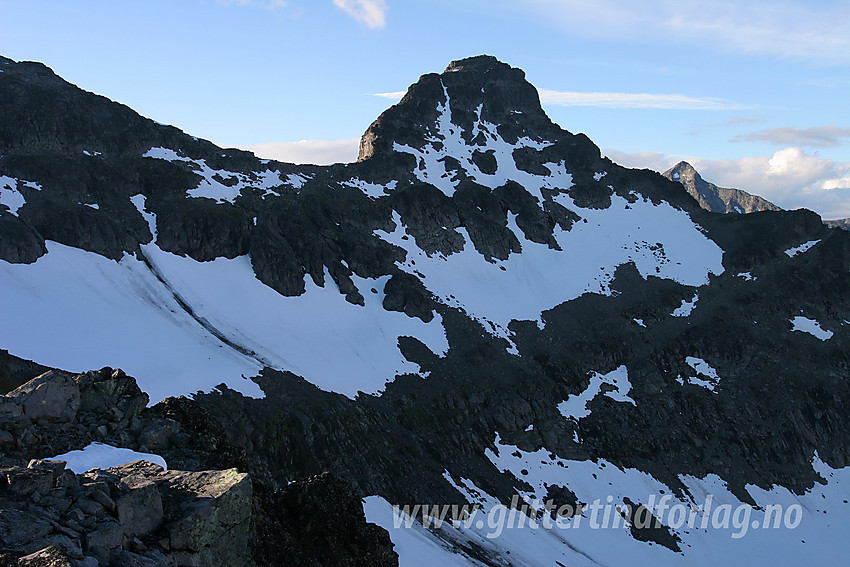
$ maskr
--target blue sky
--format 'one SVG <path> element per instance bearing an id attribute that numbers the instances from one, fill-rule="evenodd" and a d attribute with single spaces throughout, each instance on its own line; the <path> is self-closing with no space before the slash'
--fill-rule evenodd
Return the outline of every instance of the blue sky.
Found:
<path id="1" fill-rule="evenodd" d="M 451 60 L 487 52 L 526 71 L 528 79 L 539 88 L 546 112 L 567 131 L 587 133 L 610 157 L 625 165 L 663 170 L 680 159 L 688 159 L 708 180 L 758 193 L 787 208 L 808 207 L 830 218 L 850 215 L 850 5 L 847 1 L 599 0 L 593 2 L 566 0 L 247 0 L 96 1 L 0 0 L 0 54 L 19 60 L 40 60 L 73 83 L 131 106 L 139 112 L 225 146 L 250 147 L 269 157 L 322 163 L 354 160 L 358 136 L 394 99 L 375 95 L 403 91 L 423 73 L 442 71 Z"/>

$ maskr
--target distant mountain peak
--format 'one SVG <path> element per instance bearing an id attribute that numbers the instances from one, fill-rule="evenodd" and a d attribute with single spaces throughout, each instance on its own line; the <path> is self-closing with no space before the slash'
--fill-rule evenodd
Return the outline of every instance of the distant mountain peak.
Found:
<path id="1" fill-rule="evenodd" d="M 687 190 L 690 195 L 696 199 L 702 208 L 712 212 L 723 213 L 734 213 L 743 214 L 753 212 L 769 210 L 781 210 L 781 208 L 760 197 L 739 189 L 720 187 L 704 180 L 697 170 L 689 162 L 681 161 L 662 174 L 669 179 L 681 183 Z"/>
<path id="2" fill-rule="evenodd" d="M 669 170 L 674 178 L 678 175 L 681 180 L 681 178 L 688 179 L 701 178 L 698 172 L 691 164 L 686 161 L 681 161 Z"/>

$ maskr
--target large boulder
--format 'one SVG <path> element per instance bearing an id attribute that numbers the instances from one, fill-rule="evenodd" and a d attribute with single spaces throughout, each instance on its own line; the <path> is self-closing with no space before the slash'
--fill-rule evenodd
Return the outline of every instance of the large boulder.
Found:
<path id="1" fill-rule="evenodd" d="M 121 418 L 129 420 L 147 405 L 149 398 L 138 386 L 135 379 L 125 374 L 122 370 L 106 367 L 97 371 L 92 371 L 77 375 L 74 379 L 79 387 L 81 394 L 80 410 L 85 412 L 104 413 L 108 411 L 120 414 Z"/>
<path id="2" fill-rule="evenodd" d="M 199 557 L 202 565 L 213 567 L 235 565 L 248 556 L 248 546 L 252 505 L 252 487 L 248 475 L 231 469 L 220 471 L 184 472 L 171 471 L 167 473 L 163 489 L 167 513 L 171 522 L 168 528 L 172 553 L 179 554 L 180 550 Z"/>
<path id="3" fill-rule="evenodd" d="M 45 419 L 50 421 L 67 422 L 73 421 L 77 414 L 81 400 L 79 387 L 71 375 L 60 371 L 52 370 L 44 373 L 7 394 L 3 406 L 8 406 L 8 401 L 12 401 L 22 409 L 24 415 L 31 420 Z"/>
<path id="4" fill-rule="evenodd" d="M 249 476 L 234 469 L 195 472 L 165 471 L 157 465 L 144 461 L 139 461 L 106 470 L 108 474 L 115 475 L 129 491 L 116 499 L 119 519 L 127 538 L 144 537 L 155 530 L 168 541 L 167 549 L 179 565 L 201 565 L 212 567 L 246 564 L 249 559 L 250 520 L 252 511 L 252 486 Z"/>
<path id="5" fill-rule="evenodd" d="M 148 480 L 124 480 L 130 486 L 130 490 L 116 500 L 117 514 L 125 535 L 129 538 L 142 537 L 147 535 L 158 527 L 163 522 L 163 507 L 161 495 L 155 483 Z"/>

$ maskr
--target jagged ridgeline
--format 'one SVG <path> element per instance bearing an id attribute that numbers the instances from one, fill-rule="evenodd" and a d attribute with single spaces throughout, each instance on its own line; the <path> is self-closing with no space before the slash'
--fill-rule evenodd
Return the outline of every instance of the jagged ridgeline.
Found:
<path id="1" fill-rule="evenodd" d="M 388 541 L 363 526 L 356 500 L 362 496 L 366 519 L 388 529 L 403 566 L 426 556 L 432 564 L 487 565 L 619 564 L 629 561 L 687 565 L 730 561 L 756 550 L 780 562 L 848 548 L 839 526 L 849 516 L 850 398 L 850 233 L 825 227 L 817 215 L 807 210 L 721 215 L 703 209 L 678 180 L 613 164 L 584 134 L 572 134 L 550 121 L 522 71 L 482 55 L 454 62 L 442 74 L 426 74 L 362 136 L 358 162 L 324 167 L 279 163 L 200 140 L 63 81 L 43 65 L 0 59 L 0 339 L 2 380 L 9 390 L 49 368 L 79 373 L 107 366 L 123 369 L 156 404 L 141 411 L 134 431 L 116 421 L 44 428 L 34 418 L 6 421 L 9 459 L 45 458 L 100 440 L 139 451 L 154 450 L 177 470 L 235 469 L 249 473 L 253 486 L 252 542 L 245 553 L 260 565 L 369 565 L 392 560 Z M 551 500 L 577 508 L 599 500 L 646 510 L 661 494 L 696 507 L 707 493 L 728 504 L 780 505 L 805 504 L 800 531 L 773 529 L 731 539 L 728 531 L 674 525 L 653 529 L 507 529 L 494 538 L 489 522 L 394 529 L 391 504 L 478 504 L 489 514 L 504 504 Z M 332 520 L 317 527 L 308 519 L 333 509 L 334 501 L 346 503 L 338 521 L 350 543 L 338 544 Z M 141 433 L 153 427 L 155 447 Z"/>

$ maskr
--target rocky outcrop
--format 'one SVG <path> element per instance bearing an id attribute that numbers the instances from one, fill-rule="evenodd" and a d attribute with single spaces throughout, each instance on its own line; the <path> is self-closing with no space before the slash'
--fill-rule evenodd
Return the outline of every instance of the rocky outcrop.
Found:
<path id="1" fill-rule="evenodd" d="M 23 419 L 34 421 L 42 419 L 69 422 L 73 421 L 80 406 L 80 389 L 76 382 L 68 374 L 58 371 L 49 371 L 14 390 L 5 396 L 3 409 L 0 409 L 0 414 L 19 415 Z"/>
<path id="2" fill-rule="evenodd" d="M 541 108 L 537 91 L 526 79 L 524 72 L 499 61 L 495 57 L 483 55 L 452 62 L 442 74 L 433 73 L 422 76 L 417 83 L 411 86 L 399 104 L 385 111 L 367 130 L 361 140 L 358 160 L 363 161 L 375 158 L 394 159 L 393 143 L 419 147 L 427 137 L 437 118 L 437 103 L 449 102 L 453 120 L 472 141 L 473 123 L 479 118 L 498 126 L 498 132 L 507 142 L 514 143 L 519 137 L 528 136 L 538 139 L 553 139 L 564 134 L 546 115 Z M 477 158 L 486 171 L 488 159 L 482 155 Z"/>
<path id="3" fill-rule="evenodd" d="M 95 469 L 79 475 L 65 469 L 65 462 L 33 460 L 26 466 L 4 466 L 0 471 L 4 482 L 0 483 L 0 543 L 6 553 L 19 556 L 18 565 L 127 566 L 203 565 L 212 566 L 252 565 L 248 547 L 252 501 L 251 483 L 247 475 L 234 470 L 193 472 L 165 471 L 157 465 L 142 461 L 104 470 Z"/>
<path id="4" fill-rule="evenodd" d="M 197 422 L 189 428 L 146 407 L 148 398 L 123 371 L 107 369 L 75 375 L 51 369 L 0 398 L 0 554 L 0 566 L 117 567 L 280 565 L 298 567 L 307 565 L 392 566 L 398 563 L 386 530 L 365 522 L 361 501 L 348 484 L 327 474 L 284 487 L 254 482 L 244 470 L 253 467 L 266 472 L 263 461 L 238 452 L 228 461 L 243 468 L 204 469 L 205 465 L 222 463 L 229 448 L 215 444 L 215 431 Z M 171 461 L 195 465 L 196 471 L 166 470 L 145 460 L 77 475 L 62 461 L 31 458 L 82 448 L 94 440 L 137 450 L 162 452 Z M 200 406 L 193 413 L 204 413 Z"/>
<path id="5" fill-rule="evenodd" d="M 149 397 L 139 389 L 134 379 L 119 370 L 105 369 L 75 375 L 57 370 L 51 370 L 36 377 L 0 398 L 0 448 L 7 456 L 25 460 L 41 456 L 61 454 L 97 441 L 120 446 L 134 445 L 142 428 L 140 413 L 147 405 Z"/>

